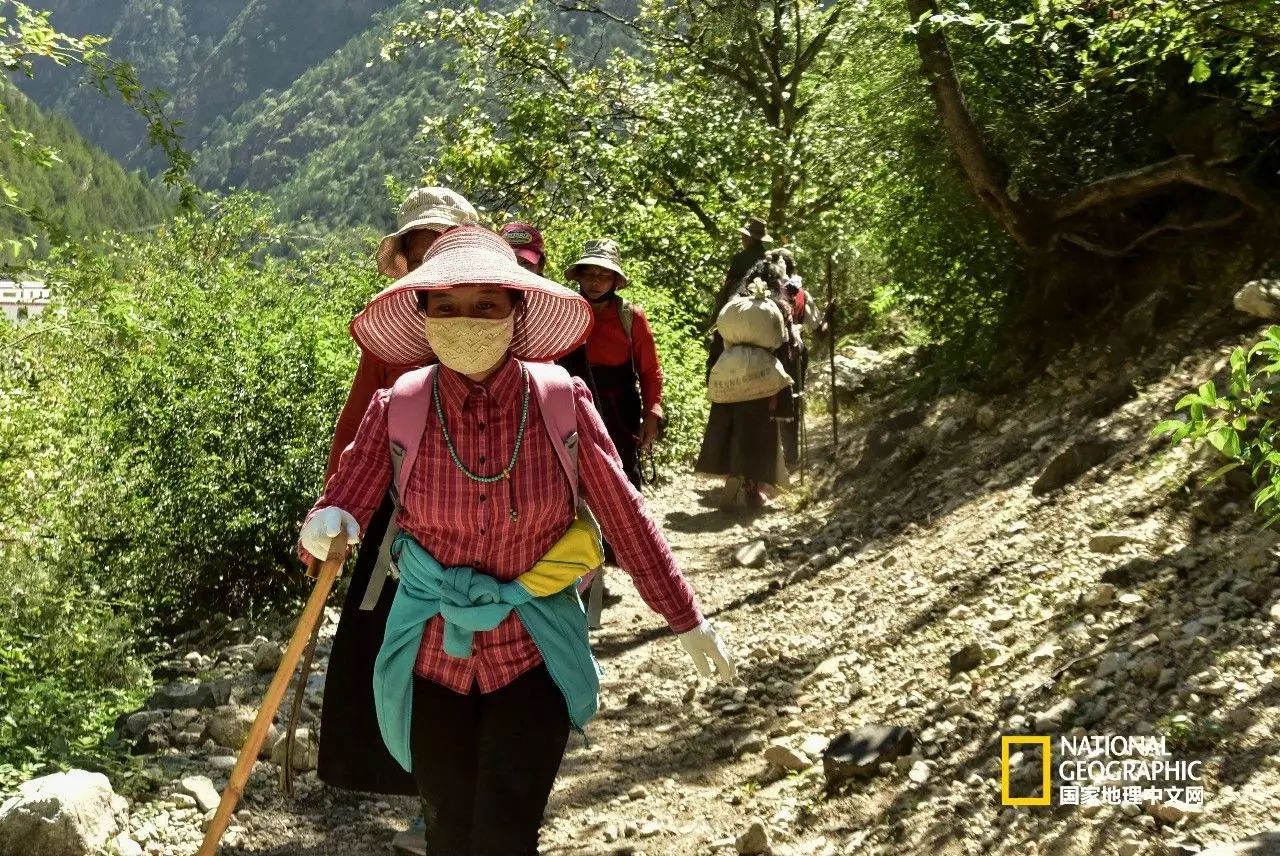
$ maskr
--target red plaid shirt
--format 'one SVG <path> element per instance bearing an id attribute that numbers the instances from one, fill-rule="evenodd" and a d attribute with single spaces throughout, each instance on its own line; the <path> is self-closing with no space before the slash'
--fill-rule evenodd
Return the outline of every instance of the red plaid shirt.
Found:
<path id="1" fill-rule="evenodd" d="M 570 487 L 543 425 L 536 396 L 531 395 L 524 441 L 511 479 L 490 484 L 474 482 L 459 470 L 450 457 L 434 407 L 428 418 L 418 456 L 407 483 L 399 524 L 444 566 L 469 566 L 507 582 L 529 569 L 564 534 L 573 519 Z M 697 627 L 702 618 L 693 593 L 639 493 L 629 483 L 584 383 L 573 379 L 579 440 L 579 474 L 582 496 L 598 518 L 604 534 L 647 604 L 678 633 Z M 511 359 L 482 386 L 443 366 L 439 372 L 441 402 L 458 457 L 474 472 L 487 475 L 500 471 L 508 462 L 519 425 L 523 385 L 518 362 Z M 477 685 L 483 693 L 498 690 L 541 662 L 541 655 L 514 611 L 494 630 L 476 634 L 471 658 L 453 659 L 442 651 L 443 621 L 438 615 L 428 623 L 416 663 L 415 673 L 464 694 Z M 386 493 L 391 477 L 386 410 L 390 392 L 385 389 L 374 396 L 351 446 L 343 452 L 337 470 L 313 510 L 335 505 L 351 513 L 364 528 Z"/>

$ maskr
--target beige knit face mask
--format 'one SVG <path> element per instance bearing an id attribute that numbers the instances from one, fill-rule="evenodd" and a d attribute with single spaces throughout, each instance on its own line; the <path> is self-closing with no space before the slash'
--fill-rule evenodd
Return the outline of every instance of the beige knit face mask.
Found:
<path id="1" fill-rule="evenodd" d="M 427 341 L 442 364 L 464 375 L 478 375 L 490 370 L 503 359 L 510 347 L 514 332 L 514 311 L 505 318 L 425 317 L 425 330 Z"/>

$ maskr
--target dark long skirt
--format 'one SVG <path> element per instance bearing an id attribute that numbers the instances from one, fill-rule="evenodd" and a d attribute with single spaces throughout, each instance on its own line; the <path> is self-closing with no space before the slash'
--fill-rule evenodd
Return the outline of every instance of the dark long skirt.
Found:
<path id="1" fill-rule="evenodd" d="M 783 390 L 778 396 L 730 404 L 713 403 L 696 465 L 697 472 L 710 475 L 738 477 L 759 483 L 777 486 L 785 485 L 788 476 L 782 457 L 776 398 L 789 395 L 789 390 Z"/>
<path id="2" fill-rule="evenodd" d="M 342 788 L 388 795 L 417 795 L 418 789 L 413 776 L 401 768 L 385 747 L 378 726 L 374 704 L 372 675 L 375 660 L 382 643 L 389 610 L 396 591 L 396 582 L 388 578 L 375 608 L 367 612 L 360 608 L 378 553 L 378 549 L 394 509 L 388 498 L 374 515 L 365 533 L 343 606 L 328 665 L 321 718 L 318 766 L 318 776 L 327 784 Z"/>

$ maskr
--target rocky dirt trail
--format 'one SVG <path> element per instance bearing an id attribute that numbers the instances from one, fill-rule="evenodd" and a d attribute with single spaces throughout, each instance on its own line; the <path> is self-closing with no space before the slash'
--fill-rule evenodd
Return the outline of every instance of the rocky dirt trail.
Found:
<path id="1" fill-rule="evenodd" d="M 858 393 L 837 451 L 814 420 L 813 460 L 841 462 L 768 513 L 716 510 L 714 487 L 683 475 L 653 493 L 651 502 L 707 609 L 740 658 L 738 686 L 698 682 L 678 644 L 615 571 L 621 603 L 609 609 L 595 645 L 604 668 L 603 709 L 589 730 L 590 746 L 574 740 L 553 794 L 543 852 L 566 854 L 1191 854 L 1280 827 L 1280 550 L 1250 511 L 1248 491 L 1227 483 L 1199 488 L 1214 463 L 1208 456 L 1148 439 L 1151 428 L 1187 389 L 1222 371 L 1231 347 L 1257 337 L 1233 320 L 1200 320 L 1138 359 L 1068 353 L 1029 388 L 1005 396 L 945 395 L 912 405 L 900 383 Z M 274 764 L 262 762 L 225 853 L 285 856 L 386 852 L 386 841 L 413 813 L 409 800 L 384 801 L 325 789 L 303 772 L 296 800 L 276 794 Z M 1059 736 L 1162 735 L 1171 759 L 1203 762 L 1203 806 L 1188 793 L 1119 806 L 1061 806 Z M 178 782 L 193 772 L 223 782 L 230 752 L 209 735 L 222 710 L 194 712 L 166 754 L 152 757 L 175 785 L 134 804 L 130 829 L 145 853 L 188 853 L 200 827 L 201 809 Z M 1001 805 L 1001 735 L 1052 736 L 1055 805 L 1035 808 Z M 840 732 L 874 725 L 902 727 L 893 744 L 836 788 L 829 788 L 821 754 Z M 283 630 L 243 629 L 240 646 L 222 650 L 219 668 L 236 674 L 230 695 L 251 706 L 273 649 L 249 633 L 283 638 Z M 1041 766 L 1030 753 L 1012 755 L 1013 787 L 1035 785 Z M 909 376 L 908 363 L 881 367 L 885 378 Z"/>

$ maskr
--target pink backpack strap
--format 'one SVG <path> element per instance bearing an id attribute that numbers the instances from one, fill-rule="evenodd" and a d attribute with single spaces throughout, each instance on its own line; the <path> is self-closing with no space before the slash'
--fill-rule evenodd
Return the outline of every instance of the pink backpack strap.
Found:
<path id="1" fill-rule="evenodd" d="M 432 405 L 433 383 L 437 366 L 433 365 L 408 372 L 400 376 L 394 383 L 387 416 L 389 441 L 391 446 L 393 462 L 393 498 L 398 510 L 413 465 L 416 460 Z"/>
<path id="2" fill-rule="evenodd" d="M 546 430 L 570 484 L 574 508 L 578 508 L 579 500 L 578 468 L 577 463 L 578 440 L 575 399 L 570 376 L 567 371 L 558 365 L 528 362 L 523 364 L 528 371 L 532 387 L 537 398 Z"/>
<path id="3" fill-rule="evenodd" d="M 394 513 L 379 548 L 378 557 L 360 605 L 361 610 L 369 611 L 375 608 L 381 596 L 388 574 L 396 575 L 391 556 L 391 546 L 400 530 L 397 520 L 407 482 L 418 453 L 432 404 L 432 386 L 436 369 L 434 365 L 407 372 L 395 381 L 387 408 L 388 435 L 392 465 L 392 480 L 389 491 L 394 507 Z"/>

